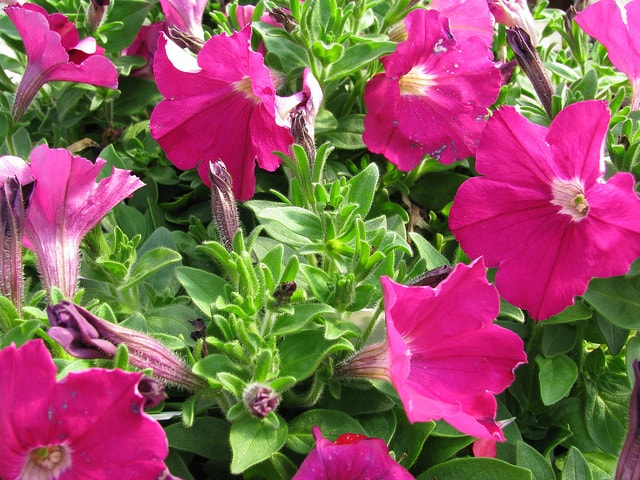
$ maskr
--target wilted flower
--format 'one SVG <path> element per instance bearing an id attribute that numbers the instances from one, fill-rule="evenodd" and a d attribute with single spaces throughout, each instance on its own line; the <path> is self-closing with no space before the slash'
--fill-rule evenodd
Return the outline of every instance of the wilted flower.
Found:
<path id="1" fill-rule="evenodd" d="M 12 345 L 0 351 L 0 449 L 0 477 L 4 479 L 45 480 L 80 478 L 103 480 L 135 478 L 153 480 L 160 478 L 166 470 L 164 459 L 169 451 L 163 428 L 142 410 L 145 400 L 138 390 L 142 374 L 117 370 L 93 369 L 70 373 L 60 381 L 56 381 L 56 368 L 42 340 L 33 340 L 18 348 Z"/>
<path id="2" fill-rule="evenodd" d="M 252 415 L 259 418 L 264 418 L 272 411 L 276 409 L 282 396 L 266 385 L 255 383 L 247 386 L 243 392 L 242 397 L 242 401 Z"/>
<path id="3" fill-rule="evenodd" d="M 638 34 L 640 27 L 640 0 L 632 0 L 622 7 L 614 0 L 601 0 L 590 5 L 575 17 L 575 22 L 589 35 L 594 38 L 606 47 L 609 58 L 614 66 L 627 75 L 631 83 L 633 93 L 631 105 L 632 110 L 640 110 L 640 38 Z"/>
<path id="4" fill-rule="evenodd" d="M 462 432 L 472 436 L 503 441 L 505 436 L 495 418 L 497 407 L 495 396 L 508 387 L 513 380 L 515 367 L 527 361 L 522 340 L 514 332 L 493 323 L 499 311 L 499 299 L 496 289 L 486 281 L 484 262 L 480 259 L 470 265 L 458 264 L 448 277 L 435 287 L 416 287 L 397 284 L 387 277 L 381 279 L 384 297 L 387 332 L 386 341 L 366 347 L 338 368 L 338 373 L 347 376 L 381 379 L 391 381 L 399 394 L 408 419 L 413 422 L 443 419 Z"/>
<path id="5" fill-rule="evenodd" d="M 95 164 L 84 158 L 72 155 L 67 149 L 51 149 L 44 145 L 40 145 L 32 150 L 30 158 L 30 171 L 37 183 L 31 202 L 31 207 L 26 218 L 25 233 L 25 245 L 36 252 L 39 271 L 46 290 L 54 286 L 60 288 L 66 298 L 74 298 L 78 279 L 79 247 L 84 236 L 118 203 L 144 185 L 137 177 L 130 175 L 130 171 L 114 168 L 111 176 L 102 179 L 96 184 L 97 177 L 106 161 L 98 158 Z"/>
<path id="6" fill-rule="evenodd" d="M 313 427 L 313 435 L 316 441 L 316 445 L 303 462 L 292 480 L 410 480 L 415 478 L 395 461 L 391 457 L 384 441 L 378 438 L 369 438 L 363 435 L 345 434 L 332 442 L 323 437 L 318 427 Z"/>
<path id="7" fill-rule="evenodd" d="M 89 25 L 90 31 L 95 31 L 100 25 L 104 16 L 106 9 L 106 7 L 110 4 L 110 0 L 90 0 L 87 13 L 87 17 Z"/>
<path id="8" fill-rule="evenodd" d="M 117 89 L 117 71 L 111 61 L 103 56 L 104 50 L 97 46 L 95 39 L 90 36 L 80 41 L 76 27 L 63 15 L 58 13 L 49 15 L 41 6 L 26 3 L 22 5 L 12 5 L 6 8 L 5 12 L 12 21 L 23 40 L 27 58 L 27 65 L 17 90 L 12 112 L 13 119 L 18 121 L 42 86 L 50 81 L 66 81 L 83 83 Z"/>
<path id="9" fill-rule="evenodd" d="M 203 378 L 197 376 L 179 359 L 158 341 L 143 333 L 117 325 L 95 316 L 85 309 L 68 301 L 61 301 L 56 305 L 47 307 L 47 313 L 51 327 L 48 331 L 49 336 L 55 340 L 71 355 L 78 358 L 93 359 L 109 359 L 115 356 L 118 345 L 125 344 L 129 350 L 129 363 L 141 369 L 150 368 L 155 376 L 163 381 L 193 390 L 198 390 L 207 384 Z"/>
<path id="10" fill-rule="evenodd" d="M 197 57 L 197 66 L 186 53 L 161 38 L 154 62 L 154 71 L 158 87 L 165 99 L 156 106 L 151 115 L 151 133 L 177 168 L 186 169 L 197 167 L 202 181 L 210 186 L 209 159 L 221 159 L 232 177 L 235 196 L 240 201 L 252 198 L 255 186 L 254 166 L 256 162 L 263 170 L 274 171 L 282 161 L 273 151 L 287 151 L 293 140 L 288 128 L 283 125 L 276 112 L 275 91 L 269 71 L 262 56 L 250 49 L 251 27 L 247 27 L 233 35 L 219 34 L 207 41 Z"/>
<path id="11" fill-rule="evenodd" d="M 419 164 L 425 155 L 430 155 L 445 164 L 473 155 L 481 133 L 486 123 L 487 108 L 496 100 L 500 86 L 500 73 L 490 59 L 490 52 L 485 42 L 474 36 L 457 42 L 449 28 L 448 19 L 434 10 L 416 9 L 405 18 L 408 35 L 407 40 L 399 44 L 395 52 L 381 59 L 386 72 L 377 75 L 366 84 L 364 96 L 367 112 L 364 122 L 363 141 L 372 152 L 382 154 L 401 170 L 410 170 Z"/>
<path id="12" fill-rule="evenodd" d="M 0 293 L 11 300 L 20 313 L 22 309 L 23 295 L 22 242 L 26 215 L 34 185 L 34 181 L 30 174 L 29 167 L 22 159 L 12 156 L 2 156 L 0 160 Z"/>
<path id="13" fill-rule="evenodd" d="M 640 254 L 640 200 L 634 190 L 635 179 L 628 173 L 617 173 L 606 181 L 602 145 L 608 129 L 610 115 L 604 101 L 587 101 L 569 105 L 557 115 L 548 129 L 531 123 L 512 107 L 505 106 L 493 114 L 478 148 L 475 168 L 482 176 L 469 179 L 458 189 L 450 213 L 450 228 L 464 251 L 472 258 L 483 256 L 490 267 L 497 267 L 496 285 L 503 298 L 517 306 L 528 310 L 533 319 L 541 320 L 556 314 L 573 303 L 575 297 L 584 293 L 591 278 L 621 275 L 627 272 L 631 264 Z"/>

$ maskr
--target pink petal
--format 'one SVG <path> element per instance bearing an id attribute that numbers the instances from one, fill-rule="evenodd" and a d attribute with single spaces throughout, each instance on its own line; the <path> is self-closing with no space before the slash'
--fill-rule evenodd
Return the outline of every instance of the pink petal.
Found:
<path id="1" fill-rule="evenodd" d="M 490 46 L 493 42 L 494 30 L 494 19 L 489 10 L 487 0 L 435 0 L 429 3 L 429 7 L 436 10 L 449 19 L 451 31 L 458 41 L 474 36 L 480 38 L 486 45 Z"/>
<path id="2" fill-rule="evenodd" d="M 463 432 L 477 437 L 503 439 L 501 430 L 495 422 L 496 404 L 494 395 L 503 391 L 514 379 L 514 369 L 526 360 L 521 339 L 514 333 L 492 323 L 499 311 L 499 300 L 495 288 L 487 283 L 483 261 L 476 261 L 470 266 L 458 265 L 448 278 L 436 287 L 410 287 L 396 284 L 387 277 L 382 278 L 387 324 L 387 339 L 391 365 L 391 379 L 403 402 L 408 417 L 412 422 L 444 419 Z M 499 350 L 491 345 L 501 345 Z"/>

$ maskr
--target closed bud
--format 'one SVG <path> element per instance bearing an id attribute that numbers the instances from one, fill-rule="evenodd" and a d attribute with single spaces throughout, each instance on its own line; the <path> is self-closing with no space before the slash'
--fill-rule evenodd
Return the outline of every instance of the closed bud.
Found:
<path id="1" fill-rule="evenodd" d="M 232 179 L 226 168 L 224 162 L 217 160 L 209 163 L 209 178 L 212 182 L 211 197 L 212 214 L 221 242 L 229 252 L 233 250 L 233 239 L 239 228 L 239 222 L 235 197 L 232 190 Z"/>
<path id="2" fill-rule="evenodd" d="M 242 399 L 244 404 L 252 415 L 258 418 L 263 418 L 265 417 L 278 406 L 281 398 L 280 394 L 273 391 L 269 386 L 263 384 L 255 383 L 247 386 L 243 392 Z"/>

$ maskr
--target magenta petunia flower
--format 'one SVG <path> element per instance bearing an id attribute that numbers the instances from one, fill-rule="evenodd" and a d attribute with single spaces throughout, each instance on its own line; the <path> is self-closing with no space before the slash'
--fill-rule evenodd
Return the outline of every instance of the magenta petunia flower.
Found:
<path id="1" fill-rule="evenodd" d="M 25 224 L 25 245 L 36 252 L 38 263 L 38 267 L 44 286 L 48 290 L 53 286 L 60 288 L 66 298 L 72 299 L 75 294 L 78 277 L 79 247 L 82 239 L 114 206 L 144 185 L 139 179 L 126 170 L 114 168 L 112 175 L 96 183 L 96 179 L 106 161 L 99 158 L 94 164 L 85 158 L 74 156 L 66 149 L 50 149 L 45 145 L 41 145 L 32 150 L 30 160 L 31 174 L 36 180 L 36 185 Z"/>
<path id="2" fill-rule="evenodd" d="M 70 373 L 60 381 L 56 381 L 56 368 L 42 340 L 33 340 L 18 348 L 12 345 L 0 351 L 0 449 L 0 479 L 67 480 L 82 478 L 98 480 L 125 479 L 156 480 L 167 474 L 164 459 L 168 452 L 167 441 L 162 427 L 142 411 L 145 399 L 138 389 L 143 374 L 115 370 L 93 369 Z"/>
<path id="3" fill-rule="evenodd" d="M 382 154 L 401 170 L 411 170 L 428 154 L 446 164 L 473 155 L 481 133 L 486 123 L 487 108 L 496 100 L 500 86 L 500 73 L 490 58 L 490 53 L 486 43 L 476 36 L 457 41 L 451 33 L 448 19 L 434 10 L 416 9 L 406 16 L 407 40 L 399 44 L 396 52 L 381 59 L 385 71 L 369 81 L 365 88 L 364 98 L 367 109 L 364 124 L 363 141 L 372 152 Z"/>
<path id="4" fill-rule="evenodd" d="M 197 65 L 186 66 L 187 54 L 161 38 L 154 62 L 154 71 L 158 87 L 165 99 L 156 106 L 151 115 L 151 132 L 172 162 L 180 169 L 197 168 L 204 183 L 211 186 L 208 176 L 210 162 L 221 158 L 232 178 L 234 191 L 238 200 L 242 201 L 252 197 L 255 186 L 254 170 L 256 161 L 261 168 L 273 172 L 282 161 L 273 151 L 287 151 L 293 140 L 288 128 L 284 127 L 276 112 L 274 88 L 269 71 L 262 56 L 250 49 L 251 27 L 246 27 L 230 36 L 220 34 L 208 40 L 197 57 Z"/>
<path id="5" fill-rule="evenodd" d="M 146 78 L 150 80 L 154 80 L 153 71 L 153 61 L 157 47 L 158 39 L 166 27 L 165 22 L 156 22 L 151 24 L 142 26 L 132 44 L 120 53 L 124 56 L 136 56 L 141 57 L 146 60 L 146 64 L 142 67 L 136 69 L 132 71 L 130 76 L 137 77 Z"/>
<path id="6" fill-rule="evenodd" d="M 363 435 L 346 434 L 339 437 L 334 443 L 323 437 L 318 427 L 313 427 L 313 435 L 316 441 L 316 445 L 303 462 L 292 480 L 410 480 L 415 478 L 395 461 L 390 456 L 385 442 L 378 438 L 370 438 Z"/>
<path id="7" fill-rule="evenodd" d="M 527 309 L 534 319 L 541 320 L 558 313 L 573 303 L 575 297 L 584 293 L 591 278 L 621 275 L 627 272 L 631 264 L 640 254 L 640 200 L 634 190 L 634 177 L 627 173 L 617 173 L 605 182 L 602 148 L 610 117 L 607 107 L 603 101 L 587 101 L 570 105 L 558 114 L 548 129 L 531 123 L 511 107 L 503 107 L 492 116 L 478 148 L 476 168 L 482 176 L 469 179 L 458 189 L 450 214 L 450 228 L 464 251 L 473 258 L 483 255 L 489 267 L 498 267 L 495 281 L 499 292 L 508 301 L 521 308 Z"/>
<path id="8" fill-rule="evenodd" d="M 391 380 L 404 406 L 407 417 L 411 422 L 427 421 L 443 419 L 462 432 L 472 436 L 503 441 L 505 436 L 495 418 L 497 407 L 495 395 L 507 388 L 513 380 L 515 367 L 527 361 L 522 340 L 514 332 L 493 323 L 499 311 L 499 299 L 496 289 L 486 281 L 484 262 L 480 259 L 470 265 L 458 264 L 449 276 L 435 287 L 399 285 L 386 276 L 381 278 L 384 297 L 387 332 L 386 341 L 366 347 L 337 369 L 341 375 Z"/>
<path id="9" fill-rule="evenodd" d="M 27 57 L 27 65 L 17 90 L 12 112 L 14 120 L 19 119 L 43 85 L 52 81 L 66 81 L 83 83 L 117 89 L 117 70 L 110 60 L 103 56 L 104 50 L 96 44 L 95 38 L 90 37 L 80 40 L 76 27 L 63 15 L 58 13 L 49 15 L 41 6 L 26 3 L 22 5 L 11 5 L 4 10 L 15 26 L 23 41 Z"/>
<path id="10" fill-rule="evenodd" d="M 609 58 L 614 66 L 627 75 L 631 83 L 633 93 L 632 100 L 632 110 L 640 110 L 640 40 L 638 33 L 640 26 L 640 0 L 632 0 L 622 7 L 614 0 L 601 0 L 592 4 L 578 14 L 575 18 L 576 23 L 589 35 L 594 38 L 606 47 Z"/>

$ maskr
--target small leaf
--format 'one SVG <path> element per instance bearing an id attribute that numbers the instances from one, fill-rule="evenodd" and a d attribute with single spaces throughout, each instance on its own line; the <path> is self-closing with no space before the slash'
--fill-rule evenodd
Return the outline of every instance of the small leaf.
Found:
<path id="1" fill-rule="evenodd" d="M 555 480 L 555 475 L 552 467 L 542 454 L 526 443 L 518 440 L 516 448 L 516 464 L 532 472 L 533 476 L 533 480 Z"/>
<path id="2" fill-rule="evenodd" d="M 581 452 L 576 447 L 570 447 L 570 448 L 565 460 L 561 475 L 560 480 L 593 480 L 592 478 L 591 471 L 587 462 Z"/>
<path id="3" fill-rule="evenodd" d="M 458 458 L 434 466 L 429 469 L 417 477 L 416 480 L 461 480 L 465 479 L 482 480 L 532 480 L 532 473 L 525 469 L 510 464 L 501 460 L 490 458 Z"/>
<path id="4" fill-rule="evenodd" d="M 553 405 L 568 394 L 577 378 L 578 374 L 578 370 L 573 360 L 565 355 L 558 355 L 552 358 L 548 358 L 538 355 L 535 360 L 539 368 L 539 372 L 538 376 L 540 385 L 540 393 L 544 405 Z"/>
<path id="5" fill-rule="evenodd" d="M 249 415 L 245 415 L 233 422 L 229 437 L 232 451 L 231 474 L 240 474 L 250 467 L 268 458 L 284 445 L 288 434 L 287 423 L 282 420 L 277 428 L 270 423 Z"/>
<path id="6" fill-rule="evenodd" d="M 189 267 L 178 267 L 176 270 L 176 276 L 187 292 L 196 306 L 208 317 L 211 317 L 211 305 L 214 304 L 219 297 L 223 296 L 225 286 L 230 284 L 225 280 L 218 276 L 205 271 Z"/>

